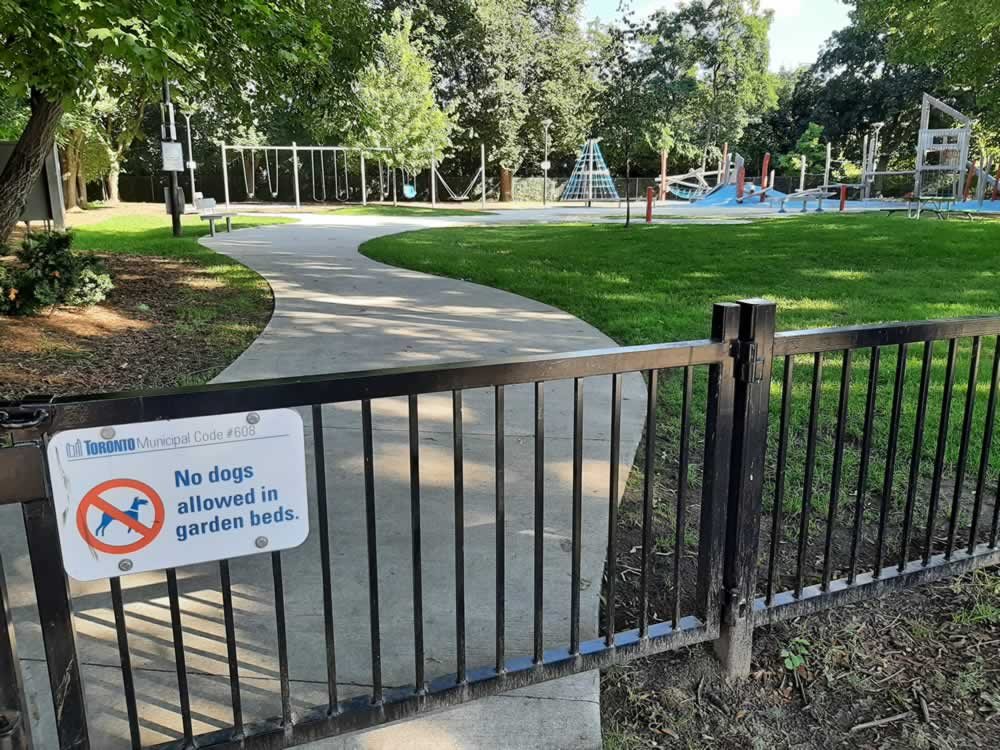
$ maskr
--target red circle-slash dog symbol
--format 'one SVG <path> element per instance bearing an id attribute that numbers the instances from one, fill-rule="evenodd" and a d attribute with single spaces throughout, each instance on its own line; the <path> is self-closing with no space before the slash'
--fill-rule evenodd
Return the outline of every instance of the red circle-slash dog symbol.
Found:
<path id="1" fill-rule="evenodd" d="M 82 538 L 91 548 L 110 554 L 125 554 L 141 550 L 152 542 L 162 530 L 164 519 L 164 505 L 158 494 L 144 482 L 128 479 L 112 479 L 98 485 L 85 494 L 78 507 L 77 514 L 77 527 Z M 127 537 L 138 535 L 137 540 L 124 543 L 112 543 L 103 539 L 109 527 L 124 526 Z M 126 502 L 127 507 L 121 508 L 107 499 L 105 495 L 130 498 Z M 121 528 L 116 528 L 115 538 L 122 539 Z M 127 496 L 118 490 L 128 490 Z M 151 514 L 151 523 L 147 520 Z"/>

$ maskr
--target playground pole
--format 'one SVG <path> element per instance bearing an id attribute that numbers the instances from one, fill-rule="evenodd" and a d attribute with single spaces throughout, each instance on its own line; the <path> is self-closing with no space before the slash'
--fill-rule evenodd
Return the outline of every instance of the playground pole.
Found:
<path id="1" fill-rule="evenodd" d="M 868 174 L 869 170 L 868 159 L 868 143 L 869 137 L 866 133 L 863 140 L 862 171 L 862 200 L 866 200 L 868 196 Z"/>
<path id="2" fill-rule="evenodd" d="M 723 166 L 723 173 L 719 175 L 719 184 L 728 184 L 729 172 L 730 167 L 729 164 L 729 157 L 728 142 L 725 142 L 723 148 L 723 154 L 722 158 Z"/>
<path id="3" fill-rule="evenodd" d="M 807 163 L 806 156 L 804 155 L 800 155 L 801 161 L 800 181 L 799 192 L 804 191 L 805 187 L 805 183 Z"/>
<path id="4" fill-rule="evenodd" d="M 224 191 L 224 195 L 226 210 L 230 211 L 230 199 L 228 175 L 227 160 L 227 153 L 226 144 L 221 144 L 222 160 L 222 171 Z"/>
<path id="5" fill-rule="evenodd" d="M 293 141 L 292 146 L 293 172 L 293 183 L 295 203 L 296 209 L 301 206 L 300 198 L 299 183 L 297 144 Z"/>
<path id="6" fill-rule="evenodd" d="M 362 206 L 367 205 L 367 191 L 366 180 L 365 161 L 364 152 L 360 152 L 360 165 L 361 187 L 361 198 Z"/>
<path id="7" fill-rule="evenodd" d="M 968 201 L 971 191 L 974 178 L 975 179 L 978 160 L 974 159 L 972 162 L 972 166 L 967 177 L 964 190 L 962 196 L 964 201 Z"/>
<path id="8" fill-rule="evenodd" d="M 394 207 L 398 205 L 397 198 L 397 177 L 396 173 L 397 171 L 394 166 L 392 169 L 392 185 L 393 205 Z"/>
<path id="9" fill-rule="evenodd" d="M 742 203 L 744 195 L 745 183 L 745 166 L 740 166 L 737 171 L 737 202 Z"/>
<path id="10" fill-rule="evenodd" d="M 768 169 L 770 164 L 771 156 L 770 152 L 766 152 L 763 158 L 762 174 L 761 178 L 762 184 L 762 190 L 760 200 L 762 204 L 766 202 L 766 191 L 769 186 L 768 177 L 769 176 Z"/>
<path id="11" fill-rule="evenodd" d="M 431 199 L 432 207 L 436 207 L 437 198 L 436 187 L 436 159 L 434 150 L 432 148 L 431 153 Z"/>
<path id="12" fill-rule="evenodd" d="M 486 167 L 485 144 L 481 143 L 480 151 L 481 153 L 481 206 L 484 210 L 486 207 L 486 178 L 485 173 Z"/>
<path id="13" fill-rule="evenodd" d="M 847 191 L 847 185 L 841 185 L 840 192 L 840 211 L 842 212 L 846 211 Z"/>
<path id="14" fill-rule="evenodd" d="M 646 204 L 646 224 L 652 224 L 653 216 L 654 190 L 652 187 L 647 188 Z"/>
<path id="15" fill-rule="evenodd" d="M 994 201 L 998 200 L 1000 197 L 1000 168 L 998 168 L 997 174 L 994 183 L 991 196 L 991 200 Z"/>
<path id="16" fill-rule="evenodd" d="M 823 185 L 824 187 L 829 184 L 832 160 L 832 144 L 828 142 L 826 149 L 826 160 Z"/>

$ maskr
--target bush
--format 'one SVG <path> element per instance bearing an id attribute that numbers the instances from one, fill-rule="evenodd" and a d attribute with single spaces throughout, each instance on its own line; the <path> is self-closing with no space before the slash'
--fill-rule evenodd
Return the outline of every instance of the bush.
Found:
<path id="1" fill-rule="evenodd" d="M 19 264 L 9 267 L 0 267 L 0 314 L 32 314 L 41 308 L 63 304 L 75 306 L 90 305 L 103 301 L 113 287 L 111 278 L 94 255 L 74 253 L 71 248 L 73 236 L 67 232 L 51 232 L 29 235 L 15 254 Z"/>

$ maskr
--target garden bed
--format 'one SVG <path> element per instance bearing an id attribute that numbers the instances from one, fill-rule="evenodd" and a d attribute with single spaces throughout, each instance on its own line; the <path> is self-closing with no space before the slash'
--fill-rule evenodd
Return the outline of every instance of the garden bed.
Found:
<path id="1" fill-rule="evenodd" d="M 167 217 L 130 216 L 126 219 L 111 219 L 75 229 L 75 249 L 95 252 L 111 272 L 116 286 L 104 303 L 90 307 L 44 309 L 40 315 L 0 318 L 0 399 L 14 399 L 33 394 L 62 395 L 167 387 L 205 383 L 233 361 L 259 334 L 270 318 L 273 302 L 268 284 L 252 270 L 199 244 L 196 239 L 208 230 L 199 224 L 186 225 L 184 238 L 172 238 Z M 276 222 L 272 219 L 239 220 L 235 226 Z"/>

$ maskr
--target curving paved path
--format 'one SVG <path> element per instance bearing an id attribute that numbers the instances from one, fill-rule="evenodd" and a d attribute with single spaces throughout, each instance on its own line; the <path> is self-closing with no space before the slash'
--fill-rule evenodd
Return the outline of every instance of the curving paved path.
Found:
<path id="1" fill-rule="evenodd" d="M 302 222 L 224 234 L 205 243 L 251 266 L 269 281 L 275 293 L 275 314 L 264 332 L 217 380 L 231 381 L 607 347 L 612 340 L 567 313 L 507 292 L 381 265 L 356 252 L 366 239 L 403 230 L 461 223 L 459 219 L 392 219 L 384 217 L 299 216 Z M 495 697 L 401 724 L 310 745 L 317 748 L 596 748 L 600 746 L 599 691 L 595 672 Z M 324 409 L 333 560 L 337 667 L 341 696 L 367 692 L 370 681 L 367 578 L 359 405 Z M 409 477 L 405 399 L 384 399 L 373 403 L 383 672 L 386 686 L 412 684 L 413 670 Z M 451 397 L 433 395 L 419 397 L 425 640 L 427 678 L 455 670 Z M 464 426 L 467 651 L 469 668 L 493 663 L 494 634 L 493 390 L 464 392 Z M 531 386 L 507 388 L 506 425 L 507 657 L 530 654 L 532 634 L 533 458 Z M 546 384 L 546 439 L 545 638 L 547 647 L 565 644 L 569 637 L 572 384 Z M 146 744 L 179 736 L 169 617 L 162 574 L 143 574 L 124 578 L 132 653 Z M 195 733 L 225 727 L 232 721 L 216 565 L 180 570 Z M 280 715 L 271 572 L 268 555 L 232 561 L 245 720 Z M 309 541 L 283 555 L 294 709 L 325 703 L 326 677 L 317 525 L 314 517 Z M 610 397 L 610 377 L 586 380 L 582 638 L 594 638 L 606 539 Z M 102 585 L 77 586 L 78 637 L 97 748 L 120 747 L 127 735 L 109 598 Z M 622 434 L 622 488 L 642 432 L 645 396 L 640 376 L 625 379 Z M 39 634 L 27 626 L 18 635 L 32 694 L 46 695 Z M 48 704 L 38 701 L 37 735 L 46 736 Z M 13 582 L 15 605 L 28 606 L 31 592 Z M 519 211 L 475 221 L 517 221 Z M 550 212 L 542 217 L 566 220 L 565 212 Z"/>

